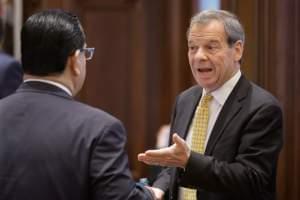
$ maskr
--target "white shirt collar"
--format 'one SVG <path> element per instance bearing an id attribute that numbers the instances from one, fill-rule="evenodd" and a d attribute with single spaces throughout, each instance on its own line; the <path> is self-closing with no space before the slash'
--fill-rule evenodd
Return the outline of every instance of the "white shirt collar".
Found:
<path id="1" fill-rule="evenodd" d="M 67 87 L 60 83 L 48 80 L 42 79 L 33 78 L 29 78 L 29 79 L 24 80 L 24 84 L 26 82 L 36 81 L 37 82 L 41 82 L 56 86 L 57 87 L 63 90 L 68 94 L 71 96 L 72 96 L 72 93 Z"/>
<path id="2" fill-rule="evenodd" d="M 238 70 L 233 77 L 226 82 L 220 87 L 212 92 L 211 93 L 211 94 L 218 103 L 223 106 L 228 97 L 237 83 L 241 76 L 241 72 L 242 71 Z M 202 96 L 206 94 L 207 93 L 204 88 L 203 91 Z"/>

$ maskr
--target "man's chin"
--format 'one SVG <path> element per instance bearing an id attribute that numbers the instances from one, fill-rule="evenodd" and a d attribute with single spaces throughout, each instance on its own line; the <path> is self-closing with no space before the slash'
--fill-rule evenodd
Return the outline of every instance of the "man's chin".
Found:
<path id="1" fill-rule="evenodd" d="M 217 85 L 213 83 L 211 79 L 209 80 L 204 80 L 206 81 L 200 80 L 202 81 L 197 81 L 198 85 L 208 91 L 210 91 L 215 90 L 217 86 L 215 86 Z"/>

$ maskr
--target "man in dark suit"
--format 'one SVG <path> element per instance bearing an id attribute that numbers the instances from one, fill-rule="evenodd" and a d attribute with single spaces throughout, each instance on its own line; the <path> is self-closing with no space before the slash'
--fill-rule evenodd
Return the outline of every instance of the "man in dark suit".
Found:
<path id="1" fill-rule="evenodd" d="M 0 99 L 1 99 L 9 95 L 15 91 L 23 81 L 23 74 L 21 64 L 15 59 L 11 56 L 5 53 L 0 50 Z M 2 21 L 0 18 L 0 42 L 2 43 L 3 38 Z"/>
<path id="2" fill-rule="evenodd" d="M 77 17 L 69 13 L 59 10 L 49 10 L 32 15 L 25 23 L 22 29 L 22 61 L 25 74 L 25 81 L 15 93 L 0 101 L 0 200 L 95 200 L 154 199 L 151 189 L 135 183 L 132 178 L 128 165 L 128 159 L 124 148 L 126 140 L 125 131 L 120 121 L 107 113 L 74 100 L 73 96 L 77 94 L 84 82 L 86 71 L 86 61 L 92 58 L 94 48 L 87 48 L 84 32 Z"/>
<path id="3" fill-rule="evenodd" d="M 269 93 L 248 80 L 240 72 L 240 62 L 242 57 L 244 41 L 244 31 L 236 16 L 226 11 L 203 11 L 192 18 L 187 35 L 189 49 L 188 54 L 190 66 L 197 85 L 183 92 L 177 97 L 172 117 L 171 128 L 172 137 L 173 145 L 159 150 L 149 150 L 138 155 L 139 160 L 151 165 L 168 166 L 158 176 L 153 186 L 160 189 L 160 198 L 169 190 L 169 199 L 178 200 L 196 199 L 203 200 L 274 200 L 276 195 L 276 173 L 278 156 L 282 146 L 282 111 L 276 99 Z M 205 96 L 210 96 L 210 103 L 207 103 L 208 115 L 202 115 L 202 119 L 197 120 L 198 110 L 197 106 L 203 110 Z M 202 143 L 194 137 L 198 131 L 197 125 L 202 124 L 207 117 L 207 122 L 203 129 L 205 133 Z M 203 152 L 194 150 L 194 146 L 198 146 L 198 142 L 203 146 Z M 193 195 L 189 195 L 192 191 Z"/>
<path id="4" fill-rule="evenodd" d="M 5 53 L 1 52 L 0 53 L 0 99 L 1 99 L 13 93 L 19 86 L 22 82 L 23 78 L 22 68 L 20 63 L 12 57 Z"/>

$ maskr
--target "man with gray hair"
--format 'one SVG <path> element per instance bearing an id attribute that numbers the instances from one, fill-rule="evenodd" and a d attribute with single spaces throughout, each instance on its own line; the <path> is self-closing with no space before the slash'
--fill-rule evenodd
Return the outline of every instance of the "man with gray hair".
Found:
<path id="1" fill-rule="evenodd" d="M 163 166 L 167 167 L 158 176 L 153 185 L 159 192 L 162 199 L 165 192 L 169 191 L 169 199 L 190 200 L 198 199 L 205 200 L 274 200 L 276 196 L 276 173 L 278 156 L 282 146 L 282 112 L 277 100 L 268 92 L 246 79 L 240 68 L 245 41 L 244 30 L 236 16 L 226 11 L 209 11 L 201 12 L 192 18 L 187 34 L 188 46 L 188 57 L 192 73 L 197 84 L 182 93 L 177 97 L 172 116 L 171 127 L 171 139 L 173 144 L 166 148 L 158 150 L 149 150 L 138 155 L 138 159 L 146 164 Z"/>

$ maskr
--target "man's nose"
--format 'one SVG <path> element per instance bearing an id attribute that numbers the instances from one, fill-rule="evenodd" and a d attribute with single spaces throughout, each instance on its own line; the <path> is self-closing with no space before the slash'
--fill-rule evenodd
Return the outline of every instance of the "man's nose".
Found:
<path id="1" fill-rule="evenodd" d="M 196 54 L 195 53 L 195 58 L 201 60 L 206 60 L 207 59 L 207 55 L 204 49 L 200 47 L 199 49 L 198 47 Z"/>

